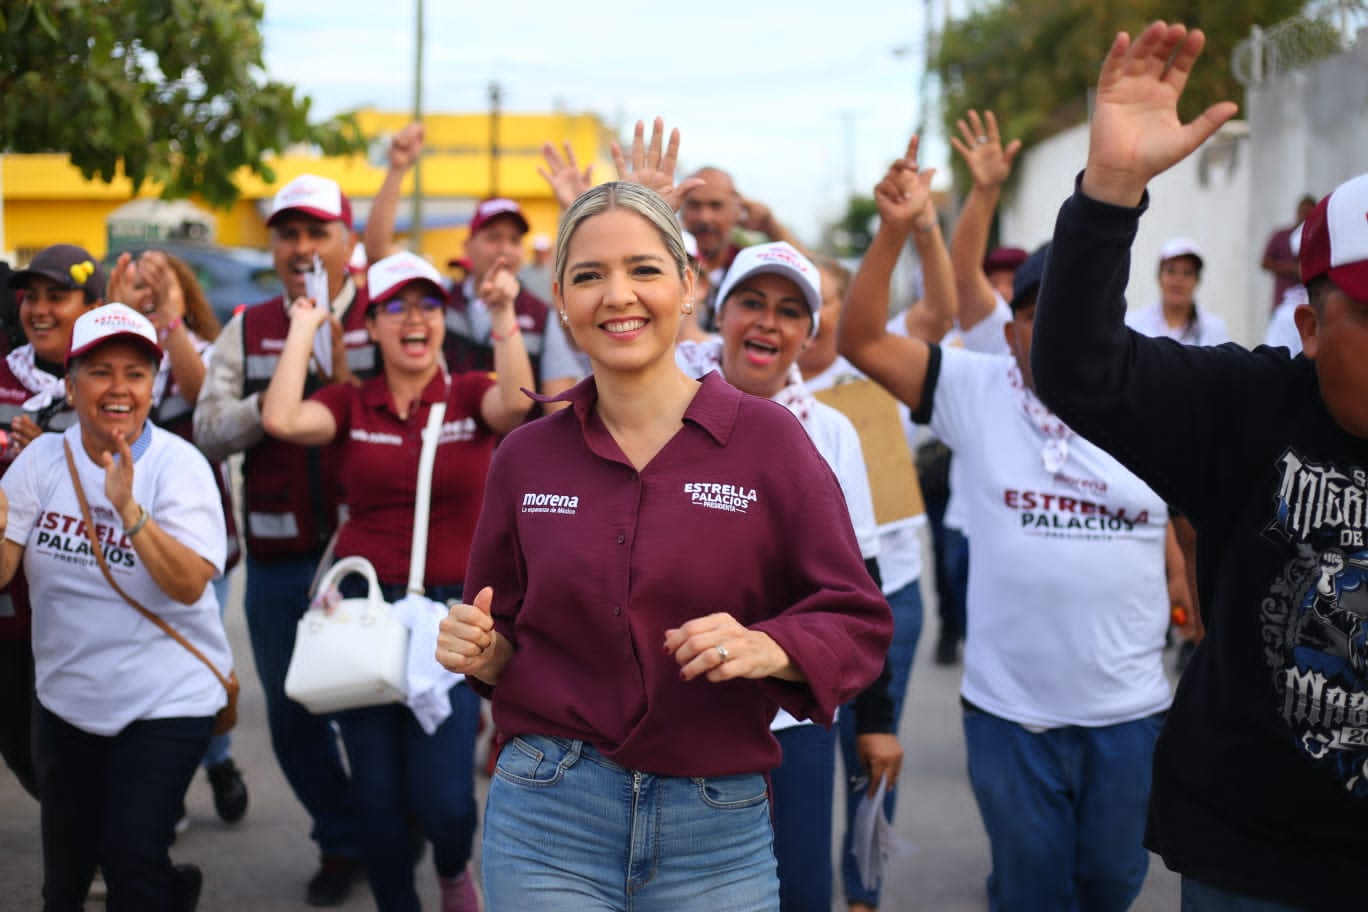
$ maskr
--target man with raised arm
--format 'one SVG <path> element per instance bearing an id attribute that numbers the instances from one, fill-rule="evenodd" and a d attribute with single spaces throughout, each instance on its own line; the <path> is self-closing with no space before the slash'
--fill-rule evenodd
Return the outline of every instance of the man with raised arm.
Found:
<path id="1" fill-rule="evenodd" d="M 1040 296 L 1033 364 L 1040 395 L 1063 419 L 1116 456 L 1192 519 L 1204 546 L 1198 556 L 1199 601 L 1207 632 L 1185 673 L 1156 748 L 1146 844 L 1182 875 L 1184 910 L 1361 909 L 1368 872 L 1368 694 L 1362 660 L 1368 617 L 1368 255 L 1368 173 L 1349 180 L 1316 206 L 1302 229 L 1300 273 L 1310 300 L 1295 313 L 1306 356 L 1292 359 L 1284 348 L 1195 347 L 1139 335 L 1123 324 L 1130 251 L 1153 178 L 1194 151 L 1236 112 L 1231 102 L 1215 104 L 1188 125 L 1180 121 L 1176 105 L 1204 41 L 1202 32 L 1157 21 L 1137 37 L 1118 34 L 1102 66 L 1087 162 L 1075 193 L 1061 208 Z"/>
<path id="2" fill-rule="evenodd" d="M 917 171 L 914 144 L 874 191 L 882 221 L 851 288 L 838 333 L 841 353 L 910 407 L 963 461 L 961 493 L 974 548 L 969 574 L 965 671 L 961 692 L 970 779 L 991 846 L 990 906 L 994 909 L 1126 909 L 1141 889 L 1149 860 L 1142 842 L 1152 749 L 1170 693 L 1160 660 L 1169 609 L 1163 562 L 1167 513 L 1162 500 L 1120 464 L 1071 430 L 1035 398 L 1029 361 L 1035 300 L 1044 254 L 1033 255 L 1016 273 L 1010 320 L 1001 328 L 1011 355 L 985 355 L 887 332 L 890 274 L 903 246 L 911 236 L 924 263 L 927 299 L 955 293 L 949 258 L 935 225 L 922 214 L 931 173 Z"/>

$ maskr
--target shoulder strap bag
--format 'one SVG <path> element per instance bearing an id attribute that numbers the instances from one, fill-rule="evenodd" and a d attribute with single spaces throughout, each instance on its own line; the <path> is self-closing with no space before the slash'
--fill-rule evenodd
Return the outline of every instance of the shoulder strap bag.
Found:
<path id="1" fill-rule="evenodd" d="M 198 659 L 209 669 L 223 686 L 227 695 L 227 704 L 215 715 L 213 734 L 225 734 L 233 728 L 237 719 L 237 707 L 240 685 L 234 669 L 226 676 L 193 644 L 164 620 L 134 599 L 118 584 L 107 563 L 97 534 L 88 502 L 81 483 L 69 442 L 63 440 L 66 461 L 79 503 L 86 532 L 94 556 L 104 576 L 116 593 L 135 609 Z"/>

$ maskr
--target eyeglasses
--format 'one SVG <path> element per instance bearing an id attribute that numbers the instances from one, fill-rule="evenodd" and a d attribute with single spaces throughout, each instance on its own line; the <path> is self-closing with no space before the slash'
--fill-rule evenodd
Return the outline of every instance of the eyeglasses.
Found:
<path id="1" fill-rule="evenodd" d="M 378 304 L 379 312 L 394 317 L 402 316 L 412 308 L 419 310 L 424 316 L 441 310 L 445 306 L 444 301 L 431 297 L 424 297 L 414 304 L 410 304 L 401 298 L 393 298 Z"/>

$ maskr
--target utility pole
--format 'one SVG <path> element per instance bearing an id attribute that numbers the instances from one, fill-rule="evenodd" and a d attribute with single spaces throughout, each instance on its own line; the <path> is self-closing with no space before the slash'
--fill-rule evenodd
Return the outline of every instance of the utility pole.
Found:
<path id="1" fill-rule="evenodd" d="M 851 110 L 837 112 L 844 125 L 843 135 L 844 143 L 844 167 L 847 198 L 853 198 L 856 194 L 855 163 L 855 128 L 856 112 Z"/>
<path id="2" fill-rule="evenodd" d="M 499 162 L 500 122 L 502 95 L 500 84 L 496 81 L 490 83 L 488 91 L 490 128 L 489 133 L 489 176 L 488 181 L 489 189 L 488 196 L 499 196 Z"/>
<path id="3" fill-rule="evenodd" d="M 415 34 L 415 61 L 413 107 L 413 121 L 421 121 L 423 113 L 423 92 L 424 0 L 415 0 L 416 13 Z M 411 205 L 410 248 L 415 254 L 421 255 L 423 238 L 422 203 L 422 154 L 414 164 Z"/>

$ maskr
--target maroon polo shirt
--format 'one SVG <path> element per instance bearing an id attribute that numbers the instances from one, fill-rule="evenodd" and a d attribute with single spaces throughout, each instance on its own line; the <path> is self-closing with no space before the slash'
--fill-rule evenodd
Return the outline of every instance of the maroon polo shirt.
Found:
<path id="1" fill-rule="evenodd" d="M 493 586 L 495 626 L 515 647 L 495 689 L 471 682 L 492 701 L 497 728 L 507 735 L 536 734 L 586 740 L 623 767 L 664 775 L 710 776 L 770 770 L 780 762 L 780 750 L 768 727 L 777 707 L 830 726 L 835 709 L 870 683 L 879 673 L 893 631 L 890 610 L 865 569 L 838 482 L 796 419 L 781 405 L 742 394 L 713 373 L 704 378 L 677 434 L 639 474 L 628 461 L 594 410 L 597 394 L 592 376 L 561 396 L 572 407 L 513 430 L 496 452 L 466 576 L 465 593 Z M 666 630 L 713 612 L 728 612 L 742 624 L 769 634 L 808 677 L 805 685 L 778 681 L 683 682 L 676 659 L 662 650 Z"/>
<path id="2" fill-rule="evenodd" d="M 331 384 L 310 397 L 330 409 L 337 424 L 336 445 L 341 447 L 341 482 L 347 493 L 348 517 L 338 536 L 336 556 L 362 555 L 374 564 L 380 582 L 403 585 L 408 580 L 421 435 L 432 405 L 442 400 L 444 381 L 440 371 L 424 390 L 417 405 L 406 420 L 399 417 L 383 374 L 367 379 L 360 388 L 347 384 Z M 495 380 L 485 372 L 469 372 L 451 377 L 447 408 L 434 462 L 425 586 L 460 584 L 470 551 L 471 539 L 480 510 L 495 437 L 481 417 L 480 402 Z"/>

